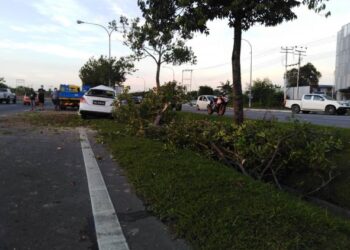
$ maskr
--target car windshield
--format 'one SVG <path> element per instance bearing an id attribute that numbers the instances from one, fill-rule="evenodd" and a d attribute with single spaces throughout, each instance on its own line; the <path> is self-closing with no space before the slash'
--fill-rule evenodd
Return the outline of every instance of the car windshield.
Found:
<path id="1" fill-rule="evenodd" d="M 106 98 L 112 98 L 112 100 L 115 96 L 114 91 L 107 90 L 95 89 L 90 89 L 87 93 L 86 95 L 89 96 L 101 97 Z"/>
<path id="2" fill-rule="evenodd" d="M 329 96 L 324 95 L 323 97 L 328 100 L 333 100 L 335 99 Z"/>
<path id="3" fill-rule="evenodd" d="M 207 96 L 207 98 L 211 101 L 213 101 L 215 97 L 216 96 Z"/>

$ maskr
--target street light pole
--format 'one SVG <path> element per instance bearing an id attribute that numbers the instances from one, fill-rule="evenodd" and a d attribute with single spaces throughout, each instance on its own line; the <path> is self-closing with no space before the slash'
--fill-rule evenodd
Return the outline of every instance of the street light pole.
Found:
<path id="1" fill-rule="evenodd" d="M 110 30 L 104 26 L 100 24 L 92 23 L 79 20 L 77 20 L 77 24 L 88 24 L 98 26 L 102 28 L 107 32 L 109 40 L 109 58 L 108 56 L 109 62 L 109 86 L 110 88 L 112 84 L 111 81 L 111 37 L 112 33 L 117 29 L 110 29 Z"/>
<path id="2" fill-rule="evenodd" d="M 249 108 L 251 108 L 252 91 L 252 47 L 251 43 L 247 40 L 246 39 L 241 39 L 246 42 L 247 42 L 250 47 L 250 77 L 249 92 Z"/>

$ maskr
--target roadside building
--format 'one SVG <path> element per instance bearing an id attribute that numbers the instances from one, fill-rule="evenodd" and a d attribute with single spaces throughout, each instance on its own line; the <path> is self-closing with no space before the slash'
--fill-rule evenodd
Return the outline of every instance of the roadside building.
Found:
<path id="1" fill-rule="evenodd" d="M 287 99 L 301 99 L 304 94 L 308 94 L 312 93 L 317 94 L 324 94 L 332 97 L 335 98 L 335 96 L 334 85 L 328 84 L 329 85 L 323 84 L 322 85 L 318 85 L 317 87 L 308 86 L 292 87 L 287 88 L 286 93 Z"/>
<path id="2" fill-rule="evenodd" d="M 337 99 L 340 100 L 346 99 L 350 99 L 350 23 L 345 25 L 344 25 L 337 35 L 336 61 L 335 74 L 335 90 L 337 94 Z"/>

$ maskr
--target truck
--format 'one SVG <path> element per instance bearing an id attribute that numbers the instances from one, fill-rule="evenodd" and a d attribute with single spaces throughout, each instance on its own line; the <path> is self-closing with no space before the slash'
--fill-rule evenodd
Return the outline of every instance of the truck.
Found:
<path id="1" fill-rule="evenodd" d="M 68 107 L 79 108 L 80 100 L 80 99 L 84 94 L 85 92 L 89 90 L 90 87 L 86 85 L 83 85 L 81 89 L 81 87 L 77 85 L 65 84 L 61 84 L 59 90 L 59 103 L 60 109 L 64 110 Z"/>
<path id="2" fill-rule="evenodd" d="M 287 99 L 285 102 L 285 107 L 291 109 L 292 113 L 296 114 L 300 112 L 304 113 L 317 112 L 324 112 L 327 114 L 332 115 L 337 114 L 341 115 L 345 115 L 350 108 L 350 102 L 344 101 L 338 101 L 333 99 L 333 98 L 323 94 L 304 94 L 301 100 L 293 100 Z"/>
<path id="3" fill-rule="evenodd" d="M 15 104 L 17 100 L 16 98 L 16 94 L 12 93 L 10 89 L 8 88 L 0 88 L 0 103 L 5 102 L 8 104 L 11 102 Z"/>

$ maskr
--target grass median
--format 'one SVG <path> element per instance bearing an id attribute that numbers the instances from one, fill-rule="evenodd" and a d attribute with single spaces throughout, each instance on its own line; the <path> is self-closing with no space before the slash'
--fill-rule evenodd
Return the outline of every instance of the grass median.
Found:
<path id="1" fill-rule="evenodd" d="M 43 113 L 24 117 L 26 121 L 37 125 L 66 126 L 91 126 L 98 130 L 101 141 L 107 144 L 120 165 L 126 170 L 129 179 L 133 184 L 137 192 L 144 200 L 149 210 L 171 226 L 178 236 L 187 239 L 195 249 L 350 249 L 350 223 L 332 215 L 326 211 L 302 201 L 291 195 L 277 190 L 271 185 L 255 181 L 215 161 L 208 159 L 193 151 L 168 148 L 162 142 L 131 136 L 125 130 L 124 126 L 116 123 L 112 120 L 97 120 L 81 121 L 74 115 L 47 115 Z"/>

